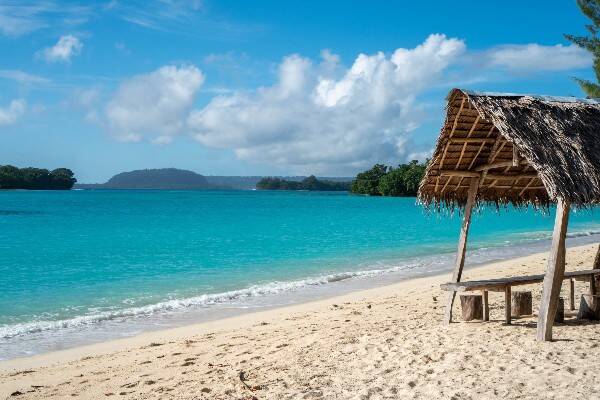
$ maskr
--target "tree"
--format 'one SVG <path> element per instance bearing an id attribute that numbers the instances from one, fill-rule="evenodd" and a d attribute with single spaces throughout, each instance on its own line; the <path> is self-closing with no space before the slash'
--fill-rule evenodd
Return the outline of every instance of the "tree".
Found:
<path id="1" fill-rule="evenodd" d="M 401 164 L 394 168 L 379 164 L 367 171 L 358 174 L 351 187 L 353 193 L 373 195 L 377 196 L 381 195 L 386 196 L 416 196 L 421 181 L 424 175 L 428 160 L 421 165 L 416 159 L 406 164 Z"/>
<path id="2" fill-rule="evenodd" d="M 70 169 L 60 168 L 54 170 L 50 173 L 47 169 L 33 168 L 24 168 L 20 169 L 10 165 L 0 166 L 0 189 L 21 189 L 44 190 L 50 190 L 55 189 L 66 190 L 71 189 L 76 181 L 73 173 Z"/>
<path id="3" fill-rule="evenodd" d="M 11 165 L 0 166 L 0 189 L 14 189 L 18 188 L 23 180 L 22 175 L 20 169 Z"/>
<path id="4" fill-rule="evenodd" d="M 389 172 L 381 178 L 378 187 L 380 194 L 384 196 L 401 196 L 406 195 L 406 187 L 404 177 L 404 172 L 402 166 L 398 168 L 390 168 Z"/>
<path id="5" fill-rule="evenodd" d="M 407 195 L 416 195 L 418 191 L 420 183 L 424 176 L 426 167 L 429 161 L 428 159 L 424 164 L 419 164 L 417 160 L 413 160 L 408 164 L 406 165 L 406 169 L 404 173 L 404 180 L 406 188 Z"/>
<path id="6" fill-rule="evenodd" d="M 585 25 L 590 35 L 586 36 L 564 35 L 568 40 L 580 47 L 585 49 L 591 53 L 593 57 L 593 66 L 596 77 L 596 82 L 583 79 L 575 78 L 584 92 L 590 97 L 600 97 L 600 40 L 597 35 L 600 30 L 600 0 L 577 0 L 577 3 L 583 14 L 591 20 L 591 24 Z"/>
<path id="7" fill-rule="evenodd" d="M 356 178 L 352 183 L 351 190 L 353 193 L 370 195 L 377 196 L 381 195 L 379 188 L 380 179 L 385 176 L 388 171 L 388 167 L 384 165 L 380 164 L 376 164 L 373 168 L 364 172 L 358 174 Z"/>
<path id="8" fill-rule="evenodd" d="M 52 189 L 71 189 L 76 182 L 77 181 L 74 177 L 73 173 L 70 169 L 64 168 L 60 168 L 53 170 L 50 174 L 51 185 Z"/>

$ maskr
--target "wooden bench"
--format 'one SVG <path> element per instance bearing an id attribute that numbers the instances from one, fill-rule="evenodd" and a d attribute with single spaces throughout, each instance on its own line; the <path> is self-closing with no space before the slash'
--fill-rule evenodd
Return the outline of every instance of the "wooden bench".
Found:
<path id="1" fill-rule="evenodd" d="M 462 292 L 481 291 L 483 296 L 483 321 L 489 321 L 488 291 L 505 292 L 505 318 L 506 324 L 511 324 L 511 287 L 543 282 L 545 274 L 538 275 L 522 276 L 486 280 L 468 281 L 442 284 L 441 289 L 445 291 Z M 590 294 L 594 295 L 597 291 L 593 277 L 600 274 L 600 269 L 593 269 L 588 270 L 565 272 L 563 279 L 569 279 L 570 283 L 569 290 L 569 305 L 571 310 L 575 310 L 574 285 L 574 280 L 590 281 Z"/>

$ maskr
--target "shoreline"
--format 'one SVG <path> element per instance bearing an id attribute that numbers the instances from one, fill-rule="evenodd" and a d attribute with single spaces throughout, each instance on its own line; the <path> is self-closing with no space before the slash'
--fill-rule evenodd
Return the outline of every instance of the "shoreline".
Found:
<path id="1" fill-rule="evenodd" d="M 66 327 L 52 328 L 35 333 L 5 339 L 3 346 L 10 356 L 0 361 L 0 370 L 3 363 L 19 359 L 25 359 L 51 353 L 68 351 L 77 348 L 98 345 L 108 342 L 125 340 L 143 335 L 204 324 L 215 323 L 249 315 L 329 300 L 337 297 L 384 287 L 411 280 L 444 275 L 451 272 L 455 252 L 406 259 L 385 266 L 380 270 L 364 270 L 335 273 L 331 275 L 308 276 L 301 281 L 280 282 L 284 285 L 289 285 L 292 289 L 274 293 L 267 292 L 248 297 L 242 296 L 238 299 L 232 299 L 214 303 L 206 307 L 192 305 L 172 312 L 156 312 L 146 315 L 134 315 L 88 323 L 82 326 L 80 332 L 78 327 Z M 468 253 L 467 269 L 474 269 L 483 266 L 533 254 L 549 246 L 549 239 L 538 239 L 525 244 L 516 244 L 477 248 Z M 579 246 L 598 241 L 597 235 L 593 232 L 586 234 L 574 233 L 572 237 L 567 239 L 567 246 Z M 256 289 L 248 288 L 236 290 L 240 293 Z M 110 329 L 119 329 L 112 333 L 106 334 Z M 45 345 L 43 340 L 54 340 Z M 27 345 L 32 346 L 29 350 L 25 351 Z M 505 253 L 512 253 L 508 259 Z M 176 300 L 184 302 L 192 299 Z M 45 336 L 48 331 L 50 336 Z M 265 288 L 270 289 L 268 284 Z"/>
<path id="2" fill-rule="evenodd" d="M 144 333 L 138 336 L 29 357 L 0 362 L 0 397 L 14 395 L 21 399 L 72 398 L 128 398 L 202 399 L 299 398 L 318 399 L 339 398 L 539 398 L 540 386 L 548 398 L 594 398 L 600 395 L 600 372 L 589 368 L 590 362 L 600 358 L 600 348 L 597 344 L 598 322 L 576 320 L 573 313 L 565 309 L 566 323 L 554 326 L 554 342 L 535 341 L 536 313 L 541 293 L 541 284 L 519 287 L 532 292 L 534 315 L 516 318 L 511 325 L 504 325 L 504 293 L 490 292 L 490 322 L 459 322 L 441 326 L 445 295 L 438 286 L 450 277 L 445 273 L 432 276 L 410 279 L 390 285 L 354 292 L 331 298 L 166 330 Z M 548 256 L 545 252 L 469 268 L 464 271 L 464 280 L 542 273 L 546 266 Z M 567 270 L 589 269 L 598 248 L 595 244 L 567 248 Z M 577 296 L 589 290 L 584 282 L 575 282 Z"/>
<path id="3" fill-rule="evenodd" d="M 307 312 L 335 303 L 343 303 L 361 298 L 370 298 L 375 297 L 411 287 L 430 286 L 432 282 L 441 283 L 447 281 L 449 271 L 436 271 L 413 277 L 408 277 L 396 282 L 378 286 L 360 289 L 349 292 L 300 303 L 284 305 L 217 319 L 151 331 L 146 331 L 134 336 L 126 337 L 28 356 L 0 361 L 0 372 L 31 368 L 47 367 L 58 363 L 71 362 L 83 357 L 96 356 L 109 353 L 126 351 L 144 344 L 167 340 L 180 340 L 192 334 L 196 335 L 219 332 L 246 327 L 263 320 L 280 320 L 292 314 Z M 529 255 L 481 263 L 465 268 L 465 275 L 477 275 L 488 272 L 503 264 L 527 263 L 530 259 L 544 257 L 546 253 L 534 253 Z M 597 243 L 576 246 L 567 249 L 568 253 L 584 250 L 595 250 Z"/>

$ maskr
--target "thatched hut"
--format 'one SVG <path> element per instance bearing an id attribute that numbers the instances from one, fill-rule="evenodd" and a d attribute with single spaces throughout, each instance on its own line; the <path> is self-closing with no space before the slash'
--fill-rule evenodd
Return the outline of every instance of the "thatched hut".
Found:
<path id="1" fill-rule="evenodd" d="M 600 102 L 589 99 L 471 92 L 454 88 L 448 96 L 447 113 L 433 156 L 419 189 L 419 200 L 425 206 L 436 209 L 457 207 L 465 211 L 453 281 L 458 282 L 461 277 L 472 208 L 476 203 L 511 204 L 517 206 L 531 205 L 537 208 L 546 208 L 554 202 L 558 206 L 551 253 L 545 278 L 538 324 L 538 340 L 550 340 L 552 325 L 564 272 L 565 238 L 570 206 L 586 207 L 600 202 Z M 449 322 L 455 292 L 448 299 L 447 317 Z"/>

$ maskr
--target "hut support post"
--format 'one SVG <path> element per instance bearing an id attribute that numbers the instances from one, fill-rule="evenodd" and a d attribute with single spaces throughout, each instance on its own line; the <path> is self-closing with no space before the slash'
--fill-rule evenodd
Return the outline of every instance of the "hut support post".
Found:
<path id="1" fill-rule="evenodd" d="M 471 178 L 468 193 L 467 203 L 464 210 L 464 215 L 459 240 L 454 272 L 453 271 L 452 282 L 459 282 L 461 278 L 462 272 L 464 265 L 466 253 L 467 238 L 471 220 L 472 210 L 475 202 L 480 180 L 479 178 Z M 443 324 L 449 324 L 452 320 L 452 309 L 456 294 L 456 292 L 449 292 Z"/>
<path id="2" fill-rule="evenodd" d="M 558 201 L 550 254 L 548 260 L 548 264 L 543 283 L 543 290 L 538 319 L 536 339 L 540 341 L 552 341 L 552 328 L 557 307 L 561 287 L 564 275 L 565 263 L 565 240 L 567 229 L 570 205 L 567 201 L 560 199 Z"/>

